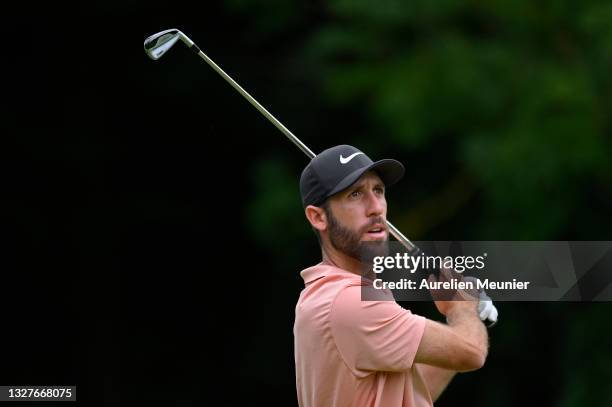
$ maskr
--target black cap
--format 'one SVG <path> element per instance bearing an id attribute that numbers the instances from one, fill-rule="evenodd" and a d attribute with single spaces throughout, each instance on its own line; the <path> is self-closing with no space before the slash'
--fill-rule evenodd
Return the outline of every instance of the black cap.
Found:
<path id="1" fill-rule="evenodd" d="M 318 206 L 331 196 L 349 187 L 354 183 L 367 171 L 374 170 L 387 187 L 402 179 L 405 170 L 403 165 L 398 161 L 391 159 L 385 159 L 374 162 L 366 155 L 355 147 L 347 145 L 339 145 L 323 151 L 312 159 L 302 172 L 300 180 L 300 189 L 303 206 L 313 205 Z"/>

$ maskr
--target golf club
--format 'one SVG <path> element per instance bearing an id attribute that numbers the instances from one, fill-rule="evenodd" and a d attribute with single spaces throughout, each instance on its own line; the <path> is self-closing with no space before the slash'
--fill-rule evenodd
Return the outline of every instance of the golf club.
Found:
<path id="1" fill-rule="evenodd" d="M 245 98 L 291 141 L 311 159 L 315 157 L 315 153 L 311 150 L 303 143 L 288 129 L 259 103 L 255 99 L 227 74 L 213 61 L 190 39 L 178 29 L 168 29 L 148 37 L 144 42 L 144 49 L 147 55 L 153 60 L 157 60 L 171 48 L 179 39 L 203 59 Z M 415 256 L 419 254 L 420 250 L 394 226 L 387 220 L 387 225 L 391 234 L 406 247 L 411 255 Z"/>
<path id="2" fill-rule="evenodd" d="M 315 153 L 311 150 L 302 142 L 288 129 L 227 74 L 213 61 L 189 38 L 178 29 L 168 29 L 152 35 L 146 38 L 144 42 L 144 49 L 146 54 L 153 60 L 157 60 L 162 56 L 179 40 L 198 55 L 246 99 L 292 142 L 311 159 L 315 157 Z M 390 232 L 408 251 L 411 256 L 416 256 L 420 254 L 420 249 L 406 237 L 390 222 L 386 221 L 387 226 Z M 492 323 L 495 324 L 496 320 Z"/>

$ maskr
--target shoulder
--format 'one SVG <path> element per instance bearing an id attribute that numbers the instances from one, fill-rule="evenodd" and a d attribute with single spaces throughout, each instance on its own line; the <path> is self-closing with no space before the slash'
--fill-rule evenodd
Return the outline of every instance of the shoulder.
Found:
<path id="1" fill-rule="evenodd" d="M 331 319 L 332 323 L 340 326 L 350 326 L 354 327 L 362 324 L 366 326 L 384 321 L 417 317 L 408 310 L 401 307 L 392 297 L 382 293 L 378 294 L 377 300 L 371 300 L 373 297 L 363 292 L 370 287 L 359 284 L 349 284 L 339 290 L 331 306 Z"/>
<path id="2" fill-rule="evenodd" d="M 395 300 L 383 301 L 362 301 L 362 287 L 352 285 L 344 288 L 340 291 L 333 302 L 330 317 L 330 326 L 333 338 L 340 353 L 347 364 L 357 371 L 403 371 L 411 367 L 425 327 L 426 319 L 403 308 Z"/>

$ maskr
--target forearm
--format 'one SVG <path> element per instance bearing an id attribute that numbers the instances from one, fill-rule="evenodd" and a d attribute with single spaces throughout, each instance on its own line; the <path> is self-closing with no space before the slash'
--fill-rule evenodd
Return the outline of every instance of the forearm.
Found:
<path id="1" fill-rule="evenodd" d="M 483 364 L 488 352 L 488 333 L 485 326 L 480 320 L 475 310 L 468 307 L 458 307 L 447 313 L 447 321 L 448 327 L 452 329 L 455 344 L 461 343 L 460 348 L 455 350 L 455 355 L 471 355 L 467 360 L 479 360 L 479 363 L 472 362 L 477 369 Z M 457 372 L 457 370 L 436 366 L 432 364 L 418 363 L 418 368 L 427 386 L 433 401 L 436 401 L 446 388 Z M 469 367 L 465 371 L 475 369 Z"/>
<path id="2" fill-rule="evenodd" d="M 488 352 L 488 333 L 486 328 L 480 319 L 476 311 L 474 310 L 463 308 L 457 308 L 447 314 L 447 323 L 452 329 L 473 346 L 475 351 L 480 352 L 485 359 Z"/>
<path id="3" fill-rule="evenodd" d="M 427 386 L 433 401 L 435 402 L 439 397 L 448 385 L 457 372 L 451 370 L 445 369 L 430 365 L 422 364 L 417 364 L 417 367 Z"/>

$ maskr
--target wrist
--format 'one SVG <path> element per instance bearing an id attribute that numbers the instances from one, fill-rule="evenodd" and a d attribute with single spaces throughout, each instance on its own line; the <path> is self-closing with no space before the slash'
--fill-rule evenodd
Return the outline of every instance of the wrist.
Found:
<path id="1" fill-rule="evenodd" d="M 446 318 L 448 325 L 452 325 L 462 320 L 474 317 L 478 318 L 478 314 L 477 311 L 476 306 L 472 306 L 471 302 L 466 304 L 461 304 L 454 307 L 446 313 Z"/>

